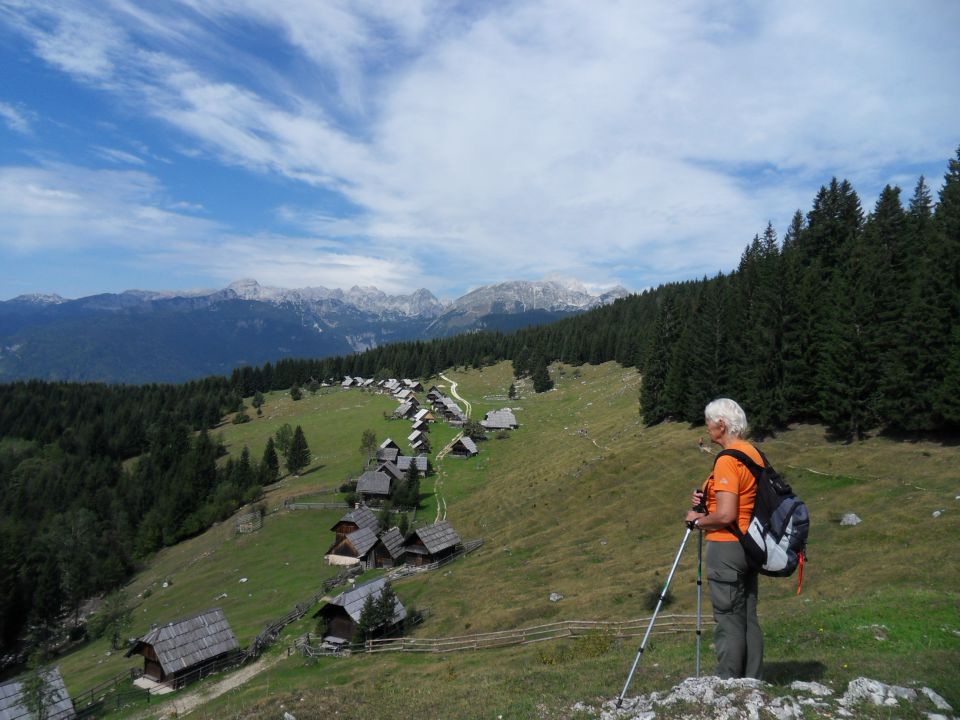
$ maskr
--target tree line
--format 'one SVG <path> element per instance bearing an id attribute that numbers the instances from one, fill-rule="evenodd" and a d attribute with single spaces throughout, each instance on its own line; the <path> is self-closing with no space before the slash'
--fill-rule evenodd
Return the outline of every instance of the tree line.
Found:
<path id="1" fill-rule="evenodd" d="M 650 289 L 582 315 L 509 333 L 472 333 L 443 339 L 396 343 L 345 356 L 285 360 L 179 385 L 118 386 L 32 381 L 0 385 L 0 575 L 8 580 L 0 584 L 0 654 L 93 594 L 118 587 L 149 552 L 201 531 L 255 495 L 278 462 L 265 459 L 218 460 L 224 449 L 209 432 L 228 414 L 243 410 L 243 399 L 270 391 L 317 387 L 320 382 L 338 382 L 343 376 L 428 378 L 453 366 L 479 367 L 511 359 L 516 377 L 531 375 L 538 390 L 549 389 L 548 365 L 617 362 L 643 373 L 639 410 L 648 424 L 671 420 L 700 423 L 705 402 L 725 394 L 743 403 L 756 433 L 770 433 L 793 422 L 822 422 L 839 438 L 857 439 L 868 433 L 955 434 L 960 427 L 960 149 L 936 198 L 922 177 L 905 203 L 898 187 L 886 186 L 868 214 L 850 183 L 834 179 L 819 190 L 809 211 L 796 213 L 781 242 L 772 226 L 749 242 L 735 271 Z"/>

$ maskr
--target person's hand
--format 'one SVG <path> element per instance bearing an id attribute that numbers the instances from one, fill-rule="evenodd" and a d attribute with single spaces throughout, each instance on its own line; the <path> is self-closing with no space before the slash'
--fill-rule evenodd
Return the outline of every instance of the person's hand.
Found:
<path id="1" fill-rule="evenodd" d="M 691 507 L 696 508 L 701 507 L 704 500 L 703 491 L 699 489 L 693 491 L 691 498 Z"/>
<path id="2" fill-rule="evenodd" d="M 685 517 L 685 522 L 689 527 L 693 528 L 693 522 L 698 519 L 705 517 L 706 514 L 695 510 L 689 510 Z"/>

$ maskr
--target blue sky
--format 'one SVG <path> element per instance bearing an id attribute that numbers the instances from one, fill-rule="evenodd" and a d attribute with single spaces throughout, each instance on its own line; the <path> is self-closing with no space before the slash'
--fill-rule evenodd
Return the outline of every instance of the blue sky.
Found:
<path id="1" fill-rule="evenodd" d="M 908 198 L 921 173 L 936 190 L 960 140 L 960 42 L 960 4 L 954 0 L 757 2 L 580 0 L 473 2 L 330 0 L 0 0 L 0 300 L 37 291 L 72 297 L 133 288 L 171 290 L 220 287 L 245 276 L 279 287 L 375 285 L 390 293 L 423 287 L 449 299 L 479 285 L 511 279 L 574 278 L 597 290 L 619 283 L 633 290 L 733 269 L 745 245 L 771 221 L 781 234 L 795 209 L 808 210 L 818 187 L 834 176 L 851 180 L 868 212 L 884 184 L 899 184 Z"/>

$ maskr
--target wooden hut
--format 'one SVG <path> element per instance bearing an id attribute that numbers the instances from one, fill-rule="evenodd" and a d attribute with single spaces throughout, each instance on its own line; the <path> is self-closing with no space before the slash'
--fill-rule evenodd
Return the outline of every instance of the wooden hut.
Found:
<path id="1" fill-rule="evenodd" d="M 460 537 L 449 523 L 445 520 L 411 531 L 405 540 L 406 558 L 408 564 L 419 566 L 442 560 L 455 553 L 461 543 Z"/>
<path id="2" fill-rule="evenodd" d="M 512 410 L 508 408 L 504 408 L 500 410 L 491 411 L 487 413 L 484 420 L 479 424 L 487 430 L 496 430 L 515 429 L 519 426 Z"/>
<path id="3" fill-rule="evenodd" d="M 387 461 L 378 464 L 377 471 L 382 472 L 390 476 L 393 481 L 397 481 L 403 478 L 404 474 L 403 473 L 394 462 Z"/>
<path id="4" fill-rule="evenodd" d="M 365 603 L 370 595 L 377 601 L 382 594 L 387 582 L 386 578 L 381 578 L 340 594 L 321 608 L 314 617 L 323 617 L 327 623 L 326 637 L 338 638 L 345 641 L 351 641 L 356 633 L 357 626 Z M 406 617 L 406 610 L 398 598 L 397 599 L 393 616 L 378 629 L 381 634 L 389 631 L 403 621 Z"/>
<path id="5" fill-rule="evenodd" d="M 421 477 L 425 476 L 429 470 L 428 457 L 426 454 L 414 456 L 398 456 L 396 465 L 401 472 L 405 475 L 409 473 L 409 468 L 411 464 L 415 464 Z"/>
<path id="6" fill-rule="evenodd" d="M 360 506 L 348 512 L 329 529 L 335 533 L 336 541 L 342 540 L 348 535 L 362 528 L 368 528 L 375 531 L 378 527 L 378 521 L 374 512 L 366 506 L 360 505 Z"/>
<path id="7" fill-rule="evenodd" d="M 398 528 L 394 527 L 380 534 L 368 557 L 368 567 L 380 568 L 398 566 L 402 564 L 405 556 L 404 538 Z"/>
<path id="8" fill-rule="evenodd" d="M 366 471 L 358 478 L 356 491 L 363 501 L 381 501 L 389 499 L 392 489 L 392 481 L 389 475 L 380 471 Z"/>
<path id="9" fill-rule="evenodd" d="M 378 541 L 375 527 L 362 527 L 341 538 L 337 537 L 325 555 L 325 559 L 328 564 L 345 566 L 366 562 L 368 555 Z"/>
<path id="10" fill-rule="evenodd" d="M 464 435 L 451 445 L 450 454 L 455 457 L 469 458 L 479 453 L 475 443 L 470 437 Z"/>
<path id="11" fill-rule="evenodd" d="M 177 685 L 177 680 L 202 664 L 224 657 L 238 649 L 239 645 L 221 609 L 216 607 L 185 619 L 154 628 L 138 640 L 125 655 L 141 654 L 144 658 L 144 676 L 159 682 L 173 681 Z"/>
<path id="12" fill-rule="evenodd" d="M 72 720 L 77 717 L 72 701 L 58 667 L 40 670 L 40 677 L 43 683 L 45 720 Z M 0 684 L 0 720 L 30 720 L 36 716 L 29 710 L 27 701 L 24 695 L 23 679 L 21 675 L 21 679 Z"/>

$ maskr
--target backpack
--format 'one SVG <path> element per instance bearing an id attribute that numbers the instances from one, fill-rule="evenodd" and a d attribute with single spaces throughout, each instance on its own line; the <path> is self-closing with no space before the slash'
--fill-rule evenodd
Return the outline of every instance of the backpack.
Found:
<path id="1" fill-rule="evenodd" d="M 744 453 L 738 450 L 726 449 L 717 453 L 717 458 L 724 455 L 733 457 L 747 467 L 756 479 L 757 490 L 755 503 L 746 533 L 741 532 L 737 523 L 733 523 L 731 530 L 738 538 L 744 550 L 748 564 L 753 570 L 765 575 L 781 577 L 790 576 L 800 567 L 798 595 L 802 584 L 803 566 L 806 559 L 806 546 L 809 529 L 809 515 L 805 503 L 794 495 L 790 486 L 772 466 L 762 452 L 758 449 L 764 465 L 760 466 Z"/>

